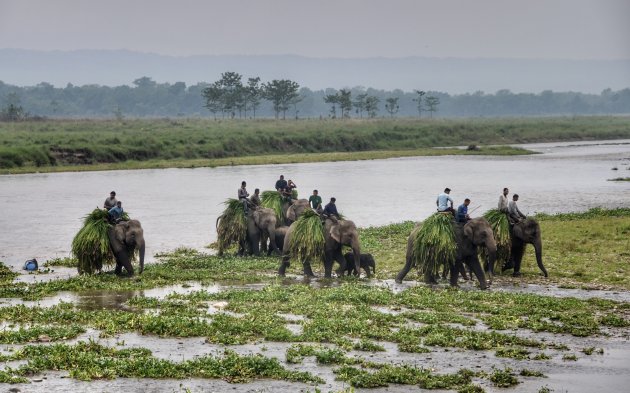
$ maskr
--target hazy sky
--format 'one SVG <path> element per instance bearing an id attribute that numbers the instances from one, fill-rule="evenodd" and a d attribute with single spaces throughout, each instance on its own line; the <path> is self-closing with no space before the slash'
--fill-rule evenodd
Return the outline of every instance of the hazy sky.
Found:
<path id="1" fill-rule="evenodd" d="M 220 54 L 295 54 L 313 57 L 402 57 L 407 56 L 606 59 L 630 58 L 630 0 L 206 0 L 177 0 L 0 0 L 0 48 L 18 48 L 48 50 L 100 49 L 125 49 L 171 55 Z"/>

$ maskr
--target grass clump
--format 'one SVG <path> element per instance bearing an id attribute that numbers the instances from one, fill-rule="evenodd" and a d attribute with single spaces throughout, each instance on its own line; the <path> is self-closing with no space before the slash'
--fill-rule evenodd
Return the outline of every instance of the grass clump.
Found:
<path id="1" fill-rule="evenodd" d="M 245 215 L 243 204 L 238 199 L 230 198 L 224 202 L 225 208 L 223 212 L 217 219 L 217 235 L 218 253 L 221 255 L 234 244 L 238 245 L 245 241 L 247 229 L 247 219 Z"/>
<path id="2" fill-rule="evenodd" d="M 448 267 L 454 262 L 456 254 L 455 234 L 450 214 L 435 213 L 426 219 L 421 225 L 417 232 L 414 244 L 413 257 L 415 261 L 415 265 L 421 274 L 428 273 L 434 275 L 438 275 L 443 268 Z"/>
<path id="3" fill-rule="evenodd" d="M 292 233 L 289 244 L 289 253 L 293 259 L 298 261 L 323 260 L 325 241 L 324 236 L 324 227 L 318 214 L 312 210 L 306 210 L 293 225 Z"/>
<path id="4" fill-rule="evenodd" d="M 502 370 L 496 368 L 489 378 L 491 382 L 492 381 L 495 386 L 505 388 L 510 387 L 516 385 L 520 383 L 513 372 L 511 368 L 507 367 Z"/>
<path id="5" fill-rule="evenodd" d="M 492 228 L 497 247 L 496 261 L 501 268 L 509 259 L 510 255 L 511 242 L 509 226 L 509 222 L 506 214 L 496 209 L 492 209 L 483 214 L 483 216 L 489 223 Z"/>
<path id="6" fill-rule="evenodd" d="M 45 262 L 44 262 L 43 266 L 46 267 L 66 267 L 77 268 L 78 266 L 78 261 L 76 258 L 70 257 L 67 257 L 63 258 L 53 258 Z"/>
<path id="7" fill-rule="evenodd" d="M 284 224 L 285 220 L 283 208 L 284 200 L 282 196 L 278 191 L 272 190 L 268 190 L 261 193 L 261 206 L 267 208 L 273 209 L 276 215 L 277 222 Z"/>
<path id="8" fill-rule="evenodd" d="M 73 256 L 78 260 L 78 271 L 82 274 L 92 274 L 102 269 L 103 265 L 114 265 L 114 257 L 111 251 L 108 231 L 111 226 L 108 222 L 108 211 L 96 208 L 89 214 L 85 217 L 83 226 L 75 236 L 73 240 L 71 249 Z"/>
<path id="9" fill-rule="evenodd" d="M 373 352 L 384 352 L 385 348 L 382 346 L 371 341 L 367 340 L 360 340 L 360 341 L 356 343 L 353 345 L 353 349 L 360 351 Z"/>
<path id="10" fill-rule="evenodd" d="M 519 374 L 519 375 L 527 377 L 535 377 L 546 378 L 546 375 L 543 373 L 539 371 L 532 370 L 526 369 L 522 369 Z"/>
<path id="11" fill-rule="evenodd" d="M 13 271 L 2 262 L 0 262 L 0 284 L 10 284 L 14 279 L 19 274 Z"/>

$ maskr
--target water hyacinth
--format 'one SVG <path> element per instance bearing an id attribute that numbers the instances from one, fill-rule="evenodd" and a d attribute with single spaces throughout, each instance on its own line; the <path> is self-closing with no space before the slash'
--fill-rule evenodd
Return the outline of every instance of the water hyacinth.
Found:
<path id="1" fill-rule="evenodd" d="M 283 205 L 284 201 L 282 196 L 277 191 L 273 190 L 269 190 L 261 192 L 261 206 L 266 208 L 270 208 L 274 210 L 276 214 L 277 222 L 285 222 L 285 219 L 283 209 Z"/>
<path id="2" fill-rule="evenodd" d="M 308 210 L 298 218 L 294 224 L 289 245 L 289 252 L 292 258 L 301 262 L 308 260 L 323 260 L 325 243 L 324 234 L 324 228 L 318 214 L 312 210 Z"/>
<path id="3" fill-rule="evenodd" d="M 426 219 L 421 225 L 416 234 L 413 253 L 413 258 L 420 273 L 430 273 L 437 276 L 443 267 L 447 267 L 455 261 L 456 253 L 456 248 L 455 235 L 452 224 L 452 216 L 448 214 L 435 213 Z"/>
<path id="4" fill-rule="evenodd" d="M 497 247 L 497 257 L 496 262 L 498 266 L 502 266 L 509 260 L 511 243 L 509 225 L 507 215 L 497 209 L 492 209 L 484 213 L 483 217 L 486 218 L 492 228 Z M 482 256 L 486 259 L 485 251 L 482 251 Z M 485 250 L 485 248 L 481 249 Z"/>
<path id="5" fill-rule="evenodd" d="M 84 218 L 84 225 L 75 236 L 72 242 L 72 254 L 78 259 L 78 269 L 79 273 L 93 274 L 97 271 L 102 269 L 103 265 L 110 265 L 114 264 L 114 257 L 110 249 L 110 244 L 108 234 L 108 230 L 111 226 L 108 222 L 108 211 L 96 208 Z"/>
<path id="6" fill-rule="evenodd" d="M 232 198 L 228 198 L 224 203 L 226 207 L 221 215 L 217 218 L 217 237 L 218 251 L 219 255 L 222 255 L 224 251 L 234 244 L 239 244 L 246 239 L 247 221 L 244 212 L 243 204 L 239 200 Z"/>

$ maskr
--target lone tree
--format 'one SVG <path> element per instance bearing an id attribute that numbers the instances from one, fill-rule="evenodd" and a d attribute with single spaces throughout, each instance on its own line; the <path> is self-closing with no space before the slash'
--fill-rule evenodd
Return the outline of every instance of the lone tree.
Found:
<path id="1" fill-rule="evenodd" d="M 425 91 L 415 90 L 416 95 L 418 96 L 412 100 L 417 103 L 417 108 L 419 116 L 420 118 L 424 107 L 423 97 L 426 93 Z"/>
<path id="2" fill-rule="evenodd" d="M 354 107 L 357 114 L 359 114 L 359 117 L 362 118 L 363 113 L 366 109 L 366 100 L 368 96 L 368 94 L 367 93 L 357 94 L 355 101 L 354 99 L 353 103 L 352 103 Z"/>
<path id="3" fill-rule="evenodd" d="M 342 118 L 346 118 L 350 117 L 350 113 L 352 106 L 351 91 L 346 89 L 341 89 L 338 93 L 338 100 L 341 112 Z"/>
<path id="4" fill-rule="evenodd" d="M 202 94 L 206 101 L 205 107 L 214 115 L 216 121 L 216 113 L 222 110 L 222 99 L 221 88 L 216 82 L 211 85 L 203 89 Z"/>
<path id="5" fill-rule="evenodd" d="M 391 97 L 386 99 L 385 110 L 391 115 L 389 116 L 393 118 L 394 115 L 399 111 L 399 107 L 398 102 L 399 98 L 397 97 Z"/>
<path id="6" fill-rule="evenodd" d="M 299 83 L 289 80 L 284 79 L 282 80 L 273 80 L 270 82 L 263 84 L 263 98 L 264 98 L 272 102 L 275 113 L 275 118 L 278 119 L 281 111 L 283 115 L 283 120 L 286 119 L 286 112 L 289 108 L 290 104 L 296 100 L 299 96 L 298 90 L 299 88 Z"/>
<path id="7" fill-rule="evenodd" d="M 440 101 L 438 97 L 434 96 L 427 96 L 425 100 L 426 105 L 426 109 L 430 112 L 430 117 L 432 118 L 434 112 L 437 112 L 437 108 L 440 103 Z"/>
<path id="8" fill-rule="evenodd" d="M 329 94 L 324 97 L 324 102 L 328 104 L 331 104 L 331 110 L 330 112 L 334 120 L 336 117 L 336 105 L 339 104 L 339 98 L 338 94 Z"/>
<path id="9" fill-rule="evenodd" d="M 367 96 L 365 102 L 365 109 L 368 114 L 369 118 L 375 118 L 377 114 L 378 110 L 378 106 L 380 102 L 379 98 L 375 96 Z"/>
<path id="10" fill-rule="evenodd" d="M 260 77 L 253 78 L 249 78 L 248 83 L 246 89 L 246 101 L 253 113 L 253 117 L 256 118 L 256 110 L 260 104 L 262 93 L 262 89 L 260 85 L 259 86 L 260 81 Z"/>
<path id="11" fill-rule="evenodd" d="M 220 79 L 217 83 L 217 85 L 221 91 L 222 110 L 234 119 L 236 110 L 242 111 L 245 103 L 245 92 L 241 81 L 242 75 L 235 72 L 223 72 Z"/>

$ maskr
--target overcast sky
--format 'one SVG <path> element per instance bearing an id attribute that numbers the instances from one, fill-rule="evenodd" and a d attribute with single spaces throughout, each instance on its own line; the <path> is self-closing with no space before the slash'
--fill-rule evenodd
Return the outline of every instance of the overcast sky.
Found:
<path id="1" fill-rule="evenodd" d="M 0 48 L 17 48 L 47 50 L 104 49 L 124 49 L 178 56 L 202 54 L 295 54 L 312 57 L 401 57 L 405 56 L 593 59 L 630 59 L 630 0 L 206 0 L 53 0 L 0 0 Z"/>

